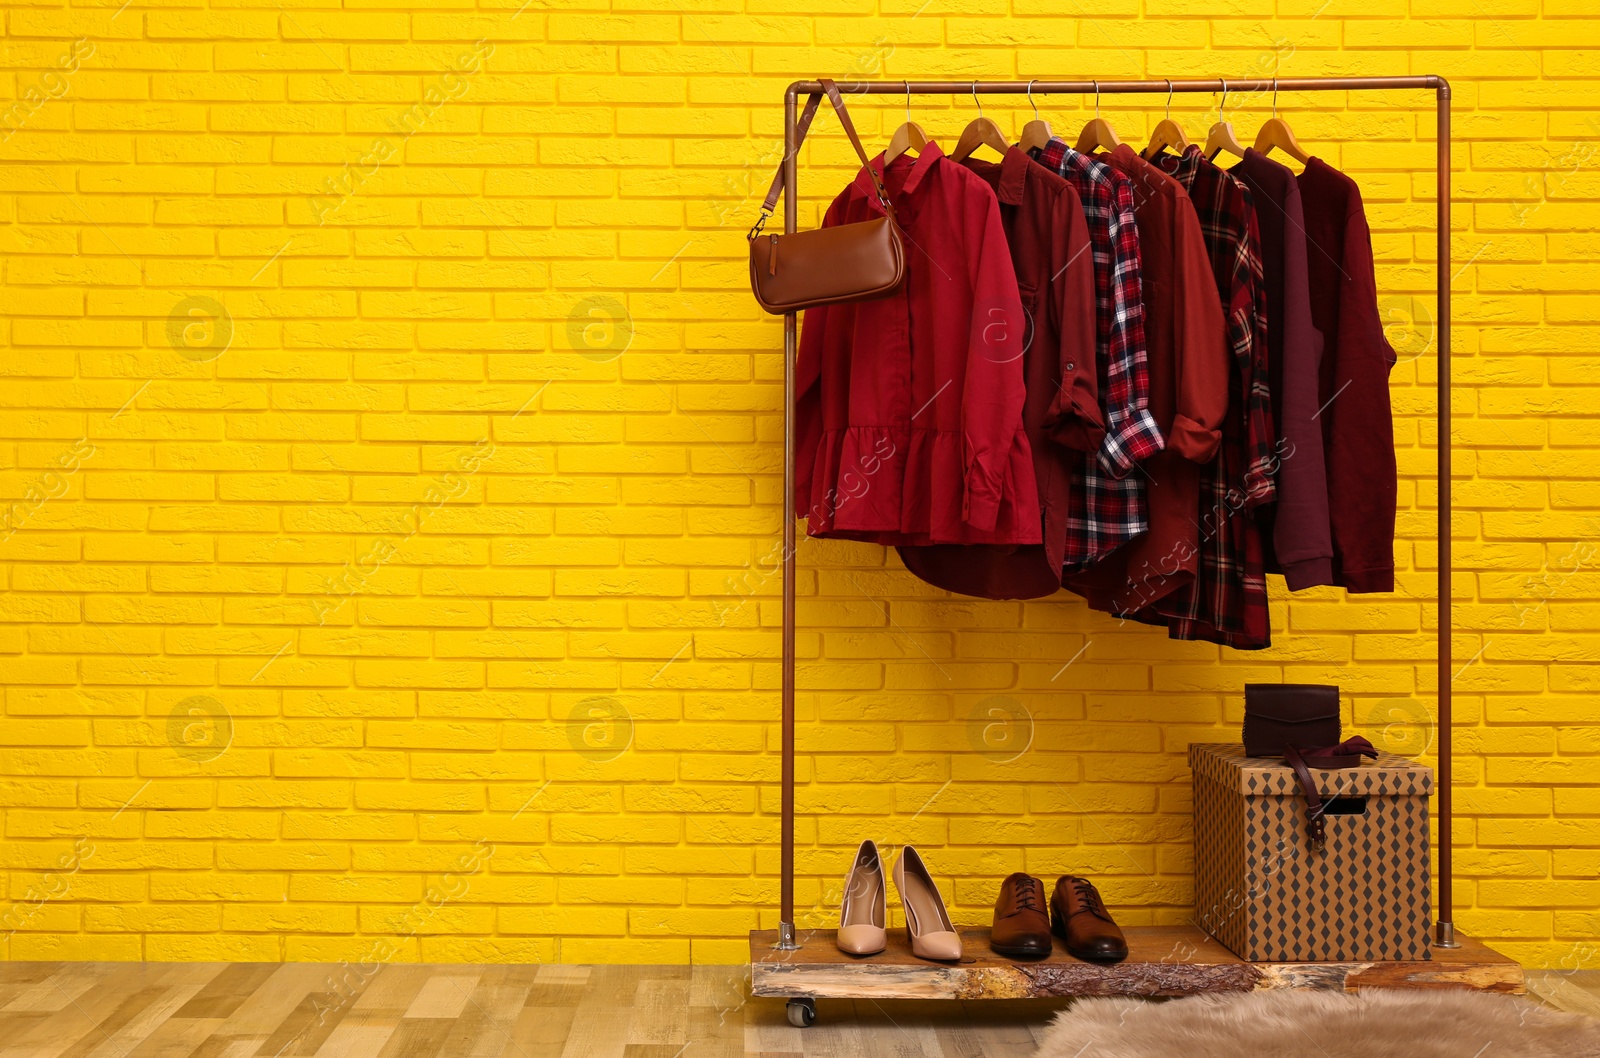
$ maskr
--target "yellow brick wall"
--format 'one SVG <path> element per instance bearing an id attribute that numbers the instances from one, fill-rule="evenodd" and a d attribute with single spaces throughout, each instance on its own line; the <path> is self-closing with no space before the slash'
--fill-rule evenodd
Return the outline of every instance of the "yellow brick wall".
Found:
<path id="1" fill-rule="evenodd" d="M 1455 83 L 1459 799 L 1459 925 L 1538 965 L 1584 964 L 1600 931 L 1600 735 L 1594 725 L 1600 633 L 1594 419 L 1600 408 L 1596 30 L 1590 0 L 1224 0 L 504 1 L 6 2 L 0 165 L 0 494 L 3 498 L 0 934 L 8 958 L 676 961 L 741 959 L 746 929 L 776 923 L 778 605 L 780 330 L 747 296 L 741 238 L 777 151 L 782 86 L 797 76 L 1006 78 L 1442 73 Z M 824 925 L 849 846 L 863 836 L 922 845 L 965 922 L 985 922 L 996 880 L 1014 868 L 1093 873 L 1126 922 L 1177 921 L 1190 900 L 1185 744 L 1234 731 L 1244 680 L 1337 681 L 1350 692 L 1347 725 L 1396 750 L 1432 753 L 1433 429 L 1431 93 L 1282 98 L 1303 143 L 1358 176 L 1367 195 L 1391 337 L 1401 474 L 1398 594 L 1358 600 L 1319 590 L 1275 606 L 1276 647 L 1248 656 L 1116 624 L 1068 598 L 1024 605 L 952 599 L 922 587 L 876 546 L 802 545 L 801 919 Z M 802 163 L 806 225 L 848 175 L 846 141 L 826 114 Z M 1150 97 L 1102 104 L 1126 140 L 1146 137 L 1163 104 Z M 950 141 L 973 113 L 966 101 L 918 100 L 917 117 Z M 903 113 L 897 99 L 854 104 L 865 138 L 879 145 Z M 1058 130 L 1076 131 L 1088 110 L 1076 96 L 1041 103 Z M 1215 99 L 1192 96 L 1173 107 L 1193 136 L 1215 118 Z M 1252 136 L 1271 101 L 1236 99 L 1241 135 Z M 986 104 L 1014 132 L 1024 105 Z"/>

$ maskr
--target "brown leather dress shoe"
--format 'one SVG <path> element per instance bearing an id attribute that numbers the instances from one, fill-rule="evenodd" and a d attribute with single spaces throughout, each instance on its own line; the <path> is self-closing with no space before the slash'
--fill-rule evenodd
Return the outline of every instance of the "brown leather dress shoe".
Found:
<path id="1" fill-rule="evenodd" d="M 1016 872 L 1003 881 L 995 905 L 990 947 L 997 953 L 1011 958 L 1026 959 L 1044 958 L 1052 953 L 1050 922 L 1044 903 L 1043 887 L 1040 880 L 1023 872 Z"/>
<path id="2" fill-rule="evenodd" d="M 1124 936 L 1106 909 L 1099 893 L 1088 879 L 1076 876 L 1062 876 L 1057 883 L 1050 902 L 1052 932 L 1063 939 L 1069 952 L 1078 958 L 1098 962 L 1119 962 L 1127 956 L 1128 950 Z"/>

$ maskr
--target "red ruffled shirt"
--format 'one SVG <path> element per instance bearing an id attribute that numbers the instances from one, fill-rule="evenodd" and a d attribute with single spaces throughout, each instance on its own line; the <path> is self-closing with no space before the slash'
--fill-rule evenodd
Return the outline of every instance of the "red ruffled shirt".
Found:
<path id="1" fill-rule="evenodd" d="M 994 192 L 982 178 L 950 160 L 931 142 L 916 159 L 902 154 L 885 168 L 881 154 L 870 163 L 881 173 L 905 241 L 906 282 L 896 296 L 816 308 L 805 312 L 796 366 L 796 516 L 807 518 L 809 535 L 870 541 L 889 545 L 1042 543 L 1041 520 L 1030 446 L 1023 430 L 1023 358 L 1028 330 Z M 833 202 L 822 221 L 824 227 L 867 220 L 883 213 L 864 170 Z"/>
<path id="2" fill-rule="evenodd" d="M 1023 305 L 1032 328 L 1023 361 L 1027 397 L 1022 416 L 1030 444 L 1043 519 L 1044 543 L 1038 546 L 988 546 L 940 545 L 898 548 L 907 569 L 926 582 L 959 594 L 994 599 L 1038 599 L 1057 592 L 1070 540 L 1071 515 L 1083 513 L 1084 497 L 1074 486 L 1074 475 L 1099 451 L 1106 430 L 1098 392 L 1094 274 L 1088 229 L 1077 194 L 1066 180 L 1034 162 L 1020 149 L 1012 146 L 999 164 L 968 157 L 961 163 L 995 189 Z"/>

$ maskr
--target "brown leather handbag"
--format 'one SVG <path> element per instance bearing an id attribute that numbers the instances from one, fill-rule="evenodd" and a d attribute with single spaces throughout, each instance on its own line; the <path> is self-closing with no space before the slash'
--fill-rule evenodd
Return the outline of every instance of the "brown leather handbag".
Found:
<path id="1" fill-rule="evenodd" d="M 822 305 L 866 300 L 890 295 L 900 290 L 905 278 L 905 256 L 893 209 L 877 172 L 872 169 L 835 83 L 828 79 L 819 79 L 866 171 L 870 174 L 885 215 L 871 220 L 788 234 L 762 234 L 762 227 L 771 215 L 782 189 L 782 162 L 763 204 L 761 216 L 748 234 L 751 287 L 759 304 L 766 312 L 780 315 Z M 795 149 L 799 148 L 820 104 L 821 94 L 811 94 L 796 128 Z"/>

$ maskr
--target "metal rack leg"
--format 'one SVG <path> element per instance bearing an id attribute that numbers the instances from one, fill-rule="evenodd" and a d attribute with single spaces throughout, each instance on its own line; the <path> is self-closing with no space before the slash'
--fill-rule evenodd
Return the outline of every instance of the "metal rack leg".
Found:
<path id="1" fill-rule="evenodd" d="M 794 385 L 797 344 L 797 318 L 792 312 L 784 317 L 784 388 L 783 585 L 781 813 L 782 817 L 780 950 L 797 949 L 794 924 L 794 792 L 795 692 L 795 561 L 796 533 L 794 511 Z M 792 89 L 785 95 L 784 233 L 794 233 L 797 223 L 796 94 Z"/>
<path id="2" fill-rule="evenodd" d="M 1450 343 L 1451 297 L 1451 152 L 1450 89 L 1447 83 L 1437 87 L 1437 220 L 1438 376 L 1437 380 L 1438 458 L 1438 714 L 1439 736 L 1438 759 L 1439 893 L 1436 945 L 1442 948 L 1456 948 L 1453 914 L 1452 795 L 1453 791 L 1452 626 L 1451 535 L 1452 528 Z"/>

